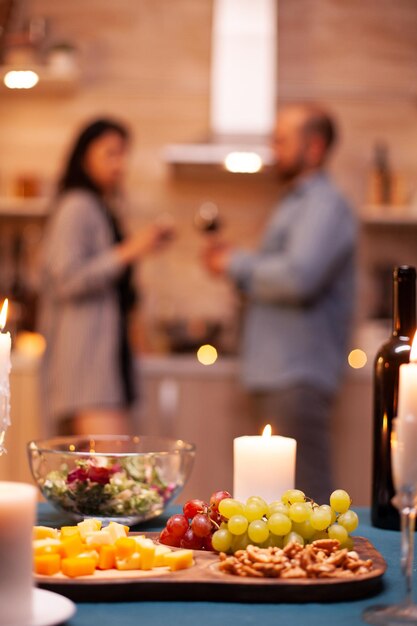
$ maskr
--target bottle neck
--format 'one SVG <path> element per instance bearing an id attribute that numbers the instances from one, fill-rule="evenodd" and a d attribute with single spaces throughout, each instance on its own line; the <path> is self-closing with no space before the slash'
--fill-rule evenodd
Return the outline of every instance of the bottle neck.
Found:
<path id="1" fill-rule="evenodd" d="M 406 337 L 411 339 L 416 331 L 416 284 L 415 275 L 404 277 L 399 277 L 394 280 L 393 295 L 393 335 L 397 337 Z"/>

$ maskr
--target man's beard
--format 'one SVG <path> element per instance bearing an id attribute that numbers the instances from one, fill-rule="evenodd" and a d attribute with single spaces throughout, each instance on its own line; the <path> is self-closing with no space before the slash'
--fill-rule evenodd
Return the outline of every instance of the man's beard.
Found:
<path id="1" fill-rule="evenodd" d="M 290 184 L 296 180 L 304 171 L 305 167 L 304 161 L 301 154 L 296 161 L 292 165 L 280 168 L 279 157 L 276 169 L 276 173 L 278 181 L 283 184 Z"/>
<path id="2" fill-rule="evenodd" d="M 297 166 L 292 167 L 288 167 L 282 170 L 278 167 L 276 172 L 277 174 L 278 181 L 283 184 L 287 185 L 293 182 L 303 173 L 304 169 L 301 164 L 297 164 Z"/>

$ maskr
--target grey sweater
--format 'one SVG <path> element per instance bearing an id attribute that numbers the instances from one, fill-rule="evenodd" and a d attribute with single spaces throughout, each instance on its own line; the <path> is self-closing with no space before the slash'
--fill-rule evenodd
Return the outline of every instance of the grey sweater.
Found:
<path id="1" fill-rule="evenodd" d="M 123 268 L 114 248 L 113 235 L 95 197 L 87 191 L 75 190 L 67 193 L 62 197 L 49 222 L 44 239 L 42 266 L 42 284 L 39 328 L 46 338 L 47 346 L 43 361 L 42 378 L 45 404 L 44 411 L 49 422 L 48 429 L 53 430 L 51 421 L 68 416 L 79 409 L 123 406 L 124 399 L 119 370 L 119 318 L 120 314 L 115 283 Z"/>
<path id="2" fill-rule="evenodd" d="M 348 336 L 354 305 L 354 257 L 356 234 L 356 222 L 349 206 L 326 174 L 317 173 L 305 179 L 279 203 L 272 215 L 258 251 L 254 253 L 235 251 L 227 272 L 248 298 L 242 349 L 243 365 L 243 381 L 248 388 L 254 390 L 272 390 L 299 383 L 313 384 L 325 391 L 334 392 L 338 385 L 346 357 Z"/>

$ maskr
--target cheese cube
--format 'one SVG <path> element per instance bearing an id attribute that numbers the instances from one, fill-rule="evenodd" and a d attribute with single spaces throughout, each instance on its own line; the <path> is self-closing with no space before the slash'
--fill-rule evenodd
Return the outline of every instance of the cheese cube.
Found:
<path id="1" fill-rule="evenodd" d="M 99 531 L 94 531 L 87 533 L 85 540 L 86 545 L 91 546 L 99 546 L 112 544 L 112 539 L 110 533 L 106 530 L 101 530 Z"/>
<path id="2" fill-rule="evenodd" d="M 80 532 L 78 526 L 63 526 L 62 528 L 61 526 L 60 536 L 61 540 L 67 538 L 71 536 L 76 535 L 80 536 Z"/>
<path id="3" fill-rule="evenodd" d="M 65 558 L 62 560 L 61 567 L 63 574 L 67 576 L 72 578 L 80 576 L 89 575 L 93 574 L 95 570 L 96 566 L 96 560 L 91 557 L 75 557 L 71 558 Z"/>
<path id="4" fill-rule="evenodd" d="M 160 544 L 155 546 L 155 553 L 154 558 L 153 567 L 160 567 L 165 566 L 164 555 L 170 552 L 171 552 L 171 550 L 168 546 Z"/>
<path id="5" fill-rule="evenodd" d="M 164 564 L 170 567 L 171 571 L 175 571 L 191 567 L 194 563 L 192 550 L 183 549 L 183 550 L 172 551 L 164 555 Z"/>
<path id="6" fill-rule="evenodd" d="M 144 537 L 139 536 L 134 539 L 137 546 L 137 550 L 141 556 L 141 569 L 146 570 L 150 570 L 154 566 L 154 562 L 155 550 L 156 547 L 153 541 Z"/>
<path id="7" fill-rule="evenodd" d="M 62 544 L 58 539 L 48 538 L 38 539 L 33 541 L 33 551 L 35 556 L 47 554 L 60 554 L 62 549 Z"/>
<path id="8" fill-rule="evenodd" d="M 116 569 L 121 570 L 132 570 L 141 569 L 141 556 L 137 551 L 130 556 L 126 558 L 122 559 L 116 557 Z"/>
<path id="9" fill-rule="evenodd" d="M 58 529 L 46 527 L 47 526 L 35 526 L 33 529 L 33 540 L 39 540 L 48 538 L 59 539 L 60 535 Z"/>
<path id="10" fill-rule="evenodd" d="M 106 529 L 110 534 L 112 541 L 112 543 L 115 543 L 117 539 L 127 536 L 126 527 L 116 522 L 110 522 Z"/>
<path id="11" fill-rule="evenodd" d="M 101 522 L 96 519 L 87 519 L 77 524 L 82 539 L 85 540 L 88 533 L 95 531 L 99 531 L 101 528 Z"/>
<path id="12" fill-rule="evenodd" d="M 116 550 L 114 545 L 103 545 L 100 550 L 99 556 L 99 560 L 97 565 L 97 569 L 106 570 L 115 568 L 116 562 Z"/>
<path id="13" fill-rule="evenodd" d="M 73 535 L 61 541 L 62 549 L 62 553 L 64 557 L 69 558 L 75 557 L 81 553 L 85 550 L 85 545 L 82 541 L 79 535 Z"/>
<path id="14" fill-rule="evenodd" d="M 34 556 L 34 570 L 36 574 L 51 576 L 59 572 L 61 563 L 61 558 L 59 554 L 43 554 L 45 555 Z"/>
<path id="15" fill-rule="evenodd" d="M 126 537 L 118 538 L 114 544 L 116 551 L 116 558 L 122 559 L 129 558 L 133 553 L 138 551 L 136 541 L 132 538 Z"/>
<path id="16" fill-rule="evenodd" d="M 79 554 L 78 553 L 78 558 L 91 558 L 95 560 L 95 567 L 97 567 L 99 560 L 99 553 L 95 550 L 88 550 L 90 551 L 85 551 Z"/>

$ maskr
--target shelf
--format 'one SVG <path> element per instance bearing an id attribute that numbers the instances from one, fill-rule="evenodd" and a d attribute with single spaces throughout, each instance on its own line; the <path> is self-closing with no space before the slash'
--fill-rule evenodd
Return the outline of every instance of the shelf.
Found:
<path id="1" fill-rule="evenodd" d="M 0 216 L 15 217 L 43 217 L 47 215 L 49 211 L 49 205 L 50 199 L 46 198 L 11 198 L 7 197 L 1 198 L 0 196 Z"/>
<path id="2" fill-rule="evenodd" d="M 41 65 L 33 65 L 25 67 L 2 65 L 0 68 L 0 94 L 30 94 L 69 95 L 75 92 L 79 84 L 80 75 L 77 68 L 69 69 L 64 72 Z M 4 81 L 5 75 L 10 71 L 17 71 L 25 69 L 35 72 L 39 78 L 39 82 L 33 87 L 29 89 L 11 89 L 5 86 Z"/>
<path id="3" fill-rule="evenodd" d="M 362 223 L 366 226 L 412 226 L 417 227 L 417 208 L 413 206 L 369 205 L 364 208 L 361 217 Z"/>

